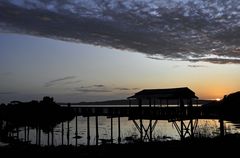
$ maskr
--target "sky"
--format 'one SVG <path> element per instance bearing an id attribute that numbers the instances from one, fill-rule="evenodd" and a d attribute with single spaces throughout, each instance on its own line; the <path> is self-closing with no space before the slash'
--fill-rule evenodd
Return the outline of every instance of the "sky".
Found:
<path id="1" fill-rule="evenodd" d="M 49 0 L 0 0 L 0 102 L 8 103 L 13 100 L 27 101 L 34 100 L 41 100 L 43 96 L 52 96 L 58 102 L 100 101 L 105 100 L 124 99 L 143 89 L 169 88 L 180 87 L 190 87 L 200 99 L 214 99 L 221 98 L 226 94 L 239 91 L 240 87 L 240 8 L 240 0 L 214 0 L 210 2 L 206 0 L 133 0 L 129 1 L 107 0 L 67 0 L 63 1 Z"/>

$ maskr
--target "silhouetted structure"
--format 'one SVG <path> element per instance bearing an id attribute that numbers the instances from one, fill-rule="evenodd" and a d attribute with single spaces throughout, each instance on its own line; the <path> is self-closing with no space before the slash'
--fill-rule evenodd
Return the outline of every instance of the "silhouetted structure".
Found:
<path id="1" fill-rule="evenodd" d="M 180 108 L 179 113 L 183 116 L 179 118 L 176 118 L 173 122 L 176 127 L 176 128 L 179 133 L 181 138 L 186 138 L 184 137 L 188 134 L 191 136 L 195 135 L 194 134 L 193 129 L 194 131 L 194 124 L 192 119 L 190 117 L 189 123 L 186 125 L 183 121 L 185 115 L 186 117 L 186 113 L 191 113 L 191 110 L 193 99 L 198 99 L 198 98 L 193 91 L 186 87 L 182 87 L 180 88 L 156 89 L 146 89 L 139 92 L 135 93 L 135 95 L 128 97 L 129 101 L 129 106 L 131 106 L 131 100 L 135 98 L 138 102 L 139 111 L 136 113 L 132 113 L 132 119 L 138 130 L 139 130 L 141 139 L 145 139 L 146 138 L 150 140 L 151 142 L 152 138 L 152 133 L 155 127 L 157 121 L 156 119 L 154 123 L 152 126 L 152 122 L 154 118 L 151 118 L 151 114 L 149 117 L 149 124 L 147 128 L 146 129 L 143 125 L 143 119 L 142 115 L 143 113 L 142 109 L 143 103 L 144 100 L 148 100 L 149 104 L 149 108 L 154 107 L 155 107 L 157 103 L 158 103 L 161 108 L 163 106 L 163 102 L 164 100 L 168 108 L 169 104 L 168 100 L 176 100 L 177 104 Z M 180 127 L 177 125 L 176 120 L 180 121 Z M 187 110 L 184 105 L 184 101 L 189 108 Z M 136 121 L 136 119 L 139 119 L 139 126 Z M 138 117 L 133 117 L 136 116 Z"/>

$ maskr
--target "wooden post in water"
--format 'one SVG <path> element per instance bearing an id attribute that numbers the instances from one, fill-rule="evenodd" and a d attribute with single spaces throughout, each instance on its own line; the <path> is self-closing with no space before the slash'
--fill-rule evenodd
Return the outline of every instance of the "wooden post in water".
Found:
<path id="1" fill-rule="evenodd" d="M 97 114 L 95 118 L 96 120 L 96 145 L 98 145 L 99 136 L 98 129 L 98 118 Z"/>
<path id="2" fill-rule="evenodd" d="M 89 116 L 87 116 L 87 145 L 90 145 L 90 125 Z"/>
<path id="3" fill-rule="evenodd" d="M 17 136 L 18 141 L 19 139 L 19 129 L 18 124 L 16 128 Z"/>
<path id="4" fill-rule="evenodd" d="M 29 128 L 31 127 L 27 126 L 27 141 L 29 141 L 29 131 L 30 129 Z"/>
<path id="5" fill-rule="evenodd" d="M 140 99 L 138 99 L 139 108 L 140 112 L 139 110 L 140 120 L 140 139 L 142 142 L 143 138 L 143 129 L 142 116 L 142 100 Z"/>
<path id="6" fill-rule="evenodd" d="M 182 119 L 181 118 L 180 125 L 180 135 L 182 141 L 184 138 L 184 123 Z"/>
<path id="7" fill-rule="evenodd" d="M 38 142 L 40 146 L 41 144 L 41 128 L 39 128 L 39 135 L 38 139 L 39 141 Z"/>
<path id="8" fill-rule="evenodd" d="M 76 110 L 76 117 L 75 118 L 76 120 L 75 125 L 76 123 L 75 132 L 75 145 L 77 148 L 78 136 L 78 122 L 77 118 L 78 112 L 78 107 Z"/>
<path id="9" fill-rule="evenodd" d="M 151 124 L 149 124 L 150 128 L 150 133 L 149 131 L 150 135 L 150 143 L 152 140 L 152 131 L 153 133 L 152 124 L 152 120 L 151 118 L 149 123 Z"/>
<path id="10" fill-rule="evenodd" d="M 219 119 L 220 127 L 220 135 L 222 138 L 225 134 L 224 129 L 224 120 L 223 119 Z"/>
<path id="11" fill-rule="evenodd" d="M 25 124 L 24 129 L 24 140 L 26 143 L 27 137 L 27 128 Z"/>
<path id="12" fill-rule="evenodd" d="M 191 128 L 190 126 L 191 130 L 191 138 L 194 138 L 194 130 L 193 119 L 191 118 L 190 120 L 190 124 Z"/>
<path id="13" fill-rule="evenodd" d="M 41 144 L 41 128 L 39 126 L 39 138 L 38 136 L 39 141 L 38 142 L 40 146 Z"/>
<path id="14" fill-rule="evenodd" d="M 49 132 L 51 131 L 48 131 L 47 136 L 47 143 L 49 147 L 50 143 L 50 137 L 49 134 L 50 136 Z"/>
<path id="15" fill-rule="evenodd" d="M 61 136 L 62 141 L 62 145 L 64 145 L 64 122 L 62 120 L 62 138 Z"/>
<path id="16" fill-rule="evenodd" d="M 52 132 L 51 136 L 52 134 L 52 146 L 54 146 L 54 129 L 53 126 L 51 132 Z"/>
<path id="17" fill-rule="evenodd" d="M 110 124 L 111 128 L 110 126 L 111 130 L 111 143 L 113 143 L 113 118 L 111 116 L 111 126 Z"/>
<path id="18" fill-rule="evenodd" d="M 70 133 L 70 126 L 69 128 L 70 121 L 68 119 L 67 124 L 67 145 L 69 145 L 69 141 Z"/>
<path id="19" fill-rule="evenodd" d="M 121 133 L 120 128 L 120 115 L 118 118 L 118 143 L 122 142 L 121 141 L 121 134 L 120 131 Z"/>
<path id="20" fill-rule="evenodd" d="M 36 141 L 36 145 L 38 145 L 38 126 L 36 126 L 36 136 L 35 134 Z"/>

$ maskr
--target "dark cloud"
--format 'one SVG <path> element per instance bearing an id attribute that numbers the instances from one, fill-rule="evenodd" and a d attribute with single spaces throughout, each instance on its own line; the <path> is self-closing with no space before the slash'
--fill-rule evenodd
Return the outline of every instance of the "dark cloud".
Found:
<path id="1" fill-rule="evenodd" d="M 112 90 L 107 89 L 105 85 L 101 84 L 97 84 L 88 86 L 83 86 L 76 88 L 75 87 L 75 91 L 79 92 L 92 93 L 92 92 L 95 93 L 99 93 L 112 92 Z"/>
<path id="2" fill-rule="evenodd" d="M 132 89 L 127 88 L 114 88 L 117 90 L 124 91 L 128 91 Z"/>
<path id="3" fill-rule="evenodd" d="M 46 85 L 43 86 L 48 87 L 50 87 L 55 85 L 56 84 L 61 84 L 59 83 L 63 84 L 66 84 L 80 82 L 80 80 L 74 81 L 70 81 L 76 78 L 76 76 L 68 76 L 66 77 L 60 78 L 50 81 L 44 84 Z M 63 82 L 66 81 L 68 82 Z"/>
<path id="4" fill-rule="evenodd" d="M 188 65 L 188 67 L 194 68 L 205 67 L 207 66 L 203 65 Z"/>
<path id="5" fill-rule="evenodd" d="M 87 88 L 89 89 L 85 88 L 76 88 L 75 90 L 78 92 L 89 93 L 94 92 L 95 93 L 99 93 L 100 91 L 100 93 L 113 92 L 111 90 L 103 89 L 99 89 Z"/>
<path id="6" fill-rule="evenodd" d="M 79 87 L 83 89 L 88 88 L 86 89 L 91 88 L 104 88 L 106 86 L 101 84 L 95 84 L 97 85 L 84 86 Z"/>
<path id="7" fill-rule="evenodd" d="M 72 80 L 74 81 L 70 81 L 64 82 L 65 86 L 67 84 L 77 84 L 81 82 L 83 80 Z"/>
<path id="8" fill-rule="evenodd" d="M 93 87 L 105 87 L 105 86 L 100 84 L 98 85 L 93 85 Z"/>
<path id="9" fill-rule="evenodd" d="M 149 58 L 191 61 L 197 62 L 202 61 L 221 64 L 233 63 L 240 64 L 240 0 L 173 0 L 169 1 L 163 0 L 150 0 L 128 1 L 106 0 L 77 0 L 73 1 L 69 0 L 62 1 L 50 0 L 38 0 L 34 1 L 26 0 L 0 0 L 0 30 L 19 33 L 23 33 L 69 41 L 86 43 L 126 50 L 145 53 Z"/>
<path id="10" fill-rule="evenodd" d="M 94 85 L 86 86 L 82 86 L 74 89 L 76 90 L 74 91 L 81 92 L 112 92 L 121 91 L 125 91 L 138 90 L 138 88 L 131 88 L 119 87 L 115 88 L 113 87 L 109 87 L 101 84 L 98 84 Z"/>
<path id="11" fill-rule="evenodd" d="M 139 90 L 139 88 L 132 88 L 132 90 Z"/>
<path id="12" fill-rule="evenodd" d="M 0 95 L 9 95 L 17 93 L 15 92 L 9 92 L 5 91 L 7 92 L 0 92 Z"/>

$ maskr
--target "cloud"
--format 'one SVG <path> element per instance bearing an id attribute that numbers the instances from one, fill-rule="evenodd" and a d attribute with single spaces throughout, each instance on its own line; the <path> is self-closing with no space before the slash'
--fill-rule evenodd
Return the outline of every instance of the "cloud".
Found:
<path id="1" fill-rule="evenodd" d="M 116 88 L 114 89 L 122 91 L 126 91 L 133 90 L 129 88 L 125 88 L 121 87 L 122 88 Z"/>
<path id="2" fill-rule="evenodd" d="M 139 88 L 132 88 L 132 90 L 139 90 Z"/>
<path id="3" fill-rule="evenodd" d="M 63 84 L 76 83 L 80 82 L 80 80 L 75 81 L 71 81 L 77 77 L 75 76 L 68 76 L 66 77 L 60 78 L 50 81 L 46 83 L 45 83 L 44 87 L 49 87 L 53 86 L 57 84 L 61 84 L 59 83 Z M 66 81 L 68 82 L 63 82 Z"/>
<path id="4" fill-rule="evenodd" d="M 73 90 L 78 92 L 95 93 L 100 93 L 113 92 L 128 91 L 137 90 L 140 88 L 133 88 L 117 87 L 112 87 L 106 86 L 102 84 L 94 84 L 96 85 L 84 86 L 78 87 Z"/>
<path id="5" fill-rule="evenodd" d="M 77 87 L 76 91 L 78 92 L 91 93 L 92 92 L 97 93 L 101 92 L 99 93 L 112 92 L 111 90 L 101 89 L 84 89 L 80 88 L 78 89 Z"/>
<path id="6" fill-rule="evenodd" d="M 139 88 L 128 88 L 122 87 L 118 87 L 113 89 L 116 89 L 114 90 L 123 91 L 132 91 L 139 90 Z"/>
<path id="7" fill-rule="evenodd" d="M 105 86 L 100 84 L 98 85 L 93 85 L 93 87 L 105 87 Z"/>
<path id="8" fill-rule="evenodd" d="M 29 34 L 37 36 L 42 36 L 62 40 L 85 43 L 114 48 L 144 53 L 150 58 L 158 59 L 179 60 L 196 62 L 201 61 L 213 63 L 224 64 L 232 63 L 236 64 L 240 64 L 240 0 L 214 0 L 210 1 L 202 0 L 173 0 L 169 1 L 163 0 L 143 0 L 135 1 L 99 0 L 77 0 L 73 1 L 69 0 L 62 1 L 50 0 L 37 0 L 33 1 L 27 0 L 0 0 L 0 30 L 4 31 Z"/>
<path id="9" fill-rule="evenodd" d="M 15 92 L 11 92 L 5 91 L 7 92 L 0 92 L 0 95 L 9 95 L 17 93 Z"/>
<path id="10" fill-rule="evenodd" d="M 188 67 L 194 68 L 205 67 L 207 66 L 203 65 L 188 65 Z"/>
<path id="11" fill-rule="evenodd" d="M 75 91 L 79 92 L 90 93 L 102 93 L 111 92 L 113 91 L 108 88 L 108 90 L 105 85 L 101 84 L 94 84 L 96 85 L 84 86 L 83 86 L 75 88 Z"/>

